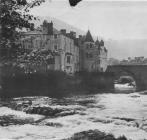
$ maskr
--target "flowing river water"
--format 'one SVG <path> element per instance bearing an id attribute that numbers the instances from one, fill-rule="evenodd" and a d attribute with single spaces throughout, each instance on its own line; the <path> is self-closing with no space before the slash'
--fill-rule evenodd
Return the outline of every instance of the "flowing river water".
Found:
<path id="1" fill-rule="evenodd" d="M 115 137 L 120 137 L 118 136 L 125 135 L 128 139 L 137 140 L 142 140 L 147 139 L 147 95 L 143 94 L 136 93 L 126 94 L 121 93 L 117 94 L 105 93 L 104 94 L 86 95 L 76 96 L 72 96 L 60 99 L 56 99 L 47 97 L 35 97 L 15 98 L 14 101 L 18 104 L 20 104 L 26 100 L 32 100 L 32 106 L 49 107 L 55 109 L 59 109 L 63 111 L 57 115 L 53 116 L 49 116 L 34 114 L 27 114 L 23 109 L 19 111 L 10 108 L 5 106 L 1 105 L 0 110 L 0 123 L 2 124 L 2 120 L 7 118 L 10 123 L 6 125 L 1 125 L 0 128 L 0 139 L 32 139 L 34 140 L 39 139 L 60 140 L 71 137 L 75 133 L 87 130 L 93 130 L 97 129 L 104 132 L 114 134 Z M 13 121 L 17 122 L 16 125 Z M 32 123 L 36 121 L 38 123 Z M 11 116 L 11 121 L 9 120 Z"/>

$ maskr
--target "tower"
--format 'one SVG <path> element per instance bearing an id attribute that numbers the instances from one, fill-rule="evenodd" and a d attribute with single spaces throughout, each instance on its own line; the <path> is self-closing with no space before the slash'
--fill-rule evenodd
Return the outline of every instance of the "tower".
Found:
<path id="1" fill-rule="evenodd" d="M 44 19 L 43 26 L 43 31 L 44 33 L 49 35 L 53 35 L 53 24 L 52 20 L 49 24 L 46 19 L 45 21 Z"/>
<path id="2" fill-rule="evenodd" d="M 49 24 L 48 22 L 48 33 L 47 31 L 48 35 L 53 35 L 53 23 L 52 20 Z"/>
<path id="3" fill-rule="evenodd" d="M 83 64 L 83 67 L 85 71 L 89 71 L 89 72 L 93 71 L 94 68 L 93 63 L 95 55 L 95 43 L 91 34 L 89 30 L 88 30 L 86 34 L 83 46 L 83 62 L 82 60 Z"/>
<path id="4" fill-rule="evenodd" d="M 85 38 L 85 42 L 93 42 L 94 43 L 93 37 L 92 36 L 89 30 L 88 31 Z"/>
<path id="5" fill-rule="evenodd" d="M 100 45 L 100 43 L 97 36 L 97 39 L 95 43 L 95 44 L 98 48 Z"/>

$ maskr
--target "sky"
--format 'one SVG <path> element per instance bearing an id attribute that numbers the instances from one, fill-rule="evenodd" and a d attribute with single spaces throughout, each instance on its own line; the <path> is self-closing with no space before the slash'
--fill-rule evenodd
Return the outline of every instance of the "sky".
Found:
<path id="1" fill-rule="evenodd" d="M 105 0 L 102 1 L 98 0 L 84 0 L 81 2 L 75 7 L 70 7 L 68 0 L 47 0 L 47 2 L 46 2 L 39 7 L 32 9 L 31 13 L 32 13 L 37 16 L 49 16 L 54 17 L 74 26 L 85 31 L 89 29 L 92 33 L 93 35 L 102 37 L 105 39 L 112 39 L 116 40 L 127 39 L 146 39 L 147 37 L 147 1 L 132 1 L 134 0 L 127 1 L 121 0 L 123 1 L 119 1 L 113 0 L 115 1 Z"/>

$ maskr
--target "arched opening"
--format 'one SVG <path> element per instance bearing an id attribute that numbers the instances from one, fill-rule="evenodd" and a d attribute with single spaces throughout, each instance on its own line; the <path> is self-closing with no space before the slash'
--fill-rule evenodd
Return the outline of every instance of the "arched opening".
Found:
<path id="1" fill-rule="evenodd" d="M 116 76 L 114 85 L 115 89 L 115 92 L 119 93 L 118 92 L 126 93 L 135 92 L 137 88 L 135 77 L 132 73 L 124 71 L 121 71 L 117 77 Z"/>

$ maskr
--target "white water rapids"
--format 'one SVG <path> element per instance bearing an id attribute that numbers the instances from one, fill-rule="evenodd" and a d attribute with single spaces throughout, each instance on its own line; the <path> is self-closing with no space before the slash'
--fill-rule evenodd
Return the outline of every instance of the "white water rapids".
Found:
<path id="1" fill-rule="evenodd" d="M 37 97 L 31 98 L 34 104 L 38 104 L 41 106 L 49 106 L 55 108 L 67 108 L 72 110 L 76 110 L 78 113 L 71 115 L 54 117 L 52 118 L 46 117 L 42 115 L 27 114 L 21 111 L 16 111 L 6 107 L 0 107 L 0 116 L 4 116 L 11 115 L 15 116 L 15 118 L 24 119 L 32 119 L 37 120 L 42 119 L 41 123 L 37 125 L 30 124 L 16 125 L 0 126 L 0 139 L 18 139 L 22 140 L 25 139 L 34 140 L 39 139 L 60 140 L 64 138 L 70 138 L 74 133 L 83 131 L 88 130 L 92 130 L 97 129 L 105 132 L 114 134 L 115 138 L 121 135 L 125 135 L 128 139 L 137 140 L 142 140 L 147 139 L 147 95 L 143 95 L 136 93 L 132 93 L 130 94 L 100 94 L 92 95 L 74 96 L 62 99 L 56 100 L 51 98 Z M 43 125 L 49 122 L 59 124 L 62 126 L 58 127 Z"/>

